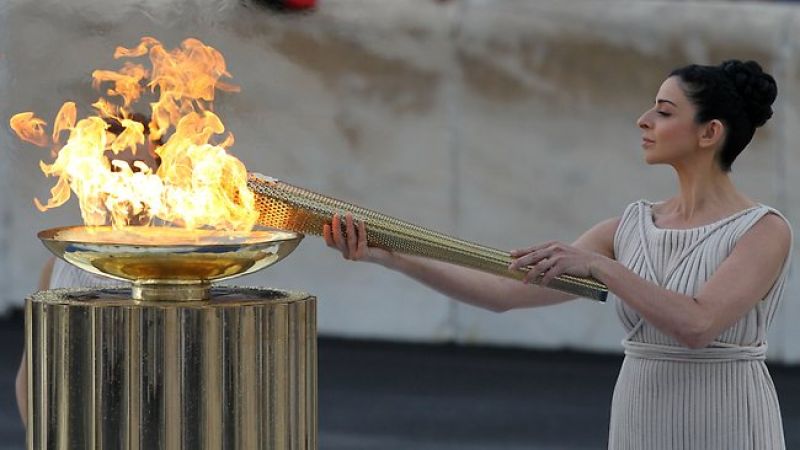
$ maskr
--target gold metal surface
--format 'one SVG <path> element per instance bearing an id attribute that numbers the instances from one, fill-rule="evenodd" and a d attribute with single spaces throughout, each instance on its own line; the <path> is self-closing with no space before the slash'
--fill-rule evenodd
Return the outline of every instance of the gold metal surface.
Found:
<path id="1" fill-rule="evenodd" d="M 317 378 L 316 299 L 308 294 L 257 288 L 213 287 L 209 301 L 131 301 L 131 289 L 60 289 L 38 292 L 26 300 L 26 338 L 28 385 L 27 450 L 102 450 L 224 450 L 317 450 Z"/>
<path id="2" fill-rule="evenodd" d="M 133 283 L 132 297 L 137 300 L 192 300 L 207 299 L 211 282 L 224 280 L 258 271 L 281 260 L 296 248 L 303 236 L 294 232 L 274 230 L 256 230 L 241 233 L 224 231 L 196 230 L 162 227 L 127 227 L 121 230 L 105 227 L 72 226 L 45 230 L 38 235 L 46 247 L 57 256 L 84 270 Z"/>
<path id="3" fill-rule="evenodd" d="M 511 272 L 507 269 L 513 258 L 507 252 L 462 240 L 434 231 L 364 208 L 310 191 L 259 174 L 251 173 L 248 182 L 248 187 L 255 193 L 260 225 L 308 234 L 321 235 L 323 226 L 331 221 L 332 215 L 350 212 L 356 220 L 364 221 L 367 227 L 367 241 L 369 245 L 383 248 L 391 251 L 427 257 L 481 270 L 503 276 L 522 279 L 529 269 Z M 606 286 L 593 279 L 562 275 L 553 280 L 548 287 L 604 302 L 608 292 Z"/>

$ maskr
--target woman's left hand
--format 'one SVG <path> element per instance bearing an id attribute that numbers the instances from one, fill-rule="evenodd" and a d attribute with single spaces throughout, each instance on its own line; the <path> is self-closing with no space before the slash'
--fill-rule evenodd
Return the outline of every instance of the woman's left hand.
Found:
<path id="1" fill-rule="evenodd" d="M 592 271 L 596 264 L 607 258 L 602 255 L 559 242 L 553 241 L 512 251 L 511 255 L 514 260 L 509 266 L 509 270 L 516 270 L 528 266 L 532 267 L 522 282 L 540 284 L 545 286 L 557 276 L 565 274 L 581 277 L 589 277 L 593 275 Z"/>

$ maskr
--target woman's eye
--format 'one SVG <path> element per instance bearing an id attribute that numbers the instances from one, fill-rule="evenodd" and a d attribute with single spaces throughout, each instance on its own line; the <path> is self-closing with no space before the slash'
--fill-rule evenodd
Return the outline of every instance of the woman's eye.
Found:
<path id="1" fill-rule="evenodd" d="M 668 117 L 672 114 L 662 111 L 657 111 L 658 114 L 664 117 Z"/>

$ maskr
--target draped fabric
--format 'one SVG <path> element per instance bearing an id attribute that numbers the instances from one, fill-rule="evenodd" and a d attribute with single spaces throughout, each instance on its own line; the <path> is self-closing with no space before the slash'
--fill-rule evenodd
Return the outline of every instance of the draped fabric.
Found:
<path id="1" fill-rule="evenodd" d="M 628 334 L 624 340 L 625 356 L 613 395 L 609 436 L 609 450 L 772 450 L 785 449 L 782 424 L 777 396 L 764 360 L 767 347 L 766 333 L 782 297 L 789 268 L 790 255 L 784 263 L 782 272 L 767 295 L 733 325 L 727 329 L 707 348 L 690 350 L 642 319 L 639 314 L 618 298 L 615 303 L 618 315 Z M 740 238 L 759 220 L 767 214 L 774 213 L 786 220 L 778 211 L 763 205 L 758 205 L 708 225 L 686 229 L 659 229 L 653 221 L 652 203 L 642 200 L 627 206 L 614 238 L 615 255 L 618 261 L 643 278 L 671 290 L 688 295 L 696 295 L 732 250 Z"/>

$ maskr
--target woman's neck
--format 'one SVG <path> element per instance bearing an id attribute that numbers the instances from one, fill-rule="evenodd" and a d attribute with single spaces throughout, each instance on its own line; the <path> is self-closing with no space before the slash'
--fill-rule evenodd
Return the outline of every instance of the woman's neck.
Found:
<path id="1" fill-rule="evenodd" d="M 713 161 L 709 166 L 693 165 L 687 168 L 676 167 L 679 187 L 679 194 L 665 202 L 662 212 L 671 216 L 676 219 L 689 223 L 698 220 L 709 219 L 718 216 L 723 216 L 754 205 L 754 203 L 738 191 L 728 173 L 721 170 Z"/>

